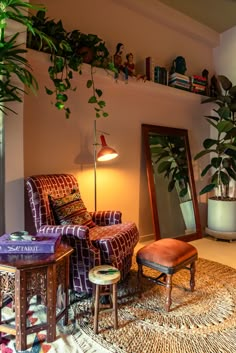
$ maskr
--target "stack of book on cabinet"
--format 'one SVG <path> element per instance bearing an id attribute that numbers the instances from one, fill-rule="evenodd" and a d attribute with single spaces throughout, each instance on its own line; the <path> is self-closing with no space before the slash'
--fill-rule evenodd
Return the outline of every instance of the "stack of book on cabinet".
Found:
<path id="1" fill-rule="evenodd" d="M 61 242 L 61 238 L 62 238 L 61 234 L 41 234 L 22 236 L 17 238 L 16 236 L 14 237 L 10 234 L 5 234 L 0 237 L 0 254 L 29 254 L 50 253 L 54 253 L 59 246 Z"/>
<path id="2" fill-rule="evenodd" d="M 190 91 L 190 86 L 191 88 L 190 82 L 190 78 L 187 76 L 180 74 L 176 72 L 172 74 L 171 73 L 169 80 L 169 85 L 173 87 L 188 91 Z"/>
<path id="3" fill-rule="evenodd" d="M 204 95 L 206 92 L 206 88 L 207 82 L 206 78 L 197 75 L 193 75 L 191 78 L 191 91 L 195 93 L 202 94 Z"/>

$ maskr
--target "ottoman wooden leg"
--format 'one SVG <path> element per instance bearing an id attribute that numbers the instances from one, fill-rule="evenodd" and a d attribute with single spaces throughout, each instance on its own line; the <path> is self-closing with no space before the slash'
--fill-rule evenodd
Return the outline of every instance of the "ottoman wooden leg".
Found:
<path id="1" fill-rule="evenodd" d="M 142 287 L 141 283 L 142 283 L 141 279 L 143 274 L 143 271 L 142 264 L 138 264 L 137 280 L 138 282 L 137 286 L 139 297 L 142 297 Z"/>
<path id="2" fill-rule="evenodd" d="M 196 268 L 195 261 L 191 263 L 190 268 L 190 288 L 193 293 L 195 286 L 195 276 Z"/>
<path id="3" fill-rule="evenodd" d="M 168 274 L 166 277 L 166 305 L 165 303 L 166 311 L 168 312 L 170 311 L 170 307 L 172 303 L 171 297 L 172 285 L 172 275 Z"/>

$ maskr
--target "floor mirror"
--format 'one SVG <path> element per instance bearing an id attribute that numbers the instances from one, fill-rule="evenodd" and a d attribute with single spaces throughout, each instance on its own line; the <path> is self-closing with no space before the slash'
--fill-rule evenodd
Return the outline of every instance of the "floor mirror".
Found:
<path id="1" fill-rule="evenodd" d="M 143 146 L 144 150 L 146 165 L 148 185 L 154 230 L 156 240 L 163 238 L 177 238 L 185 241 L 189 241 L 201 238 L 202 236 L 199 212 L 196 192 L 187 130 L 154 125 L 142 124 L 142 130 Z"/>

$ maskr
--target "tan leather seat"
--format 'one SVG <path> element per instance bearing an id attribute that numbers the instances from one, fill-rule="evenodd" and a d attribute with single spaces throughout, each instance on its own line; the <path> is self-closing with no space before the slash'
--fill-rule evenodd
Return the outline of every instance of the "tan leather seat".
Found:
<path id="1" fill-rule="evenodd" d="M 165 285 L 167 289 L 166 306 L 166 310 L 170 311 L 171 302 L 172 279 L 172 275 L 178 271 L 182 269 L 186 269 L 190 270 L 190 288 L 193 292 L 195 285 L 195 262 L 198 257 L 197 249 L 193 246 L 183 241 L 175 239 L 169 238 L 165 238 L 167 239 L 162 239 L 145 246 L 138 251 L 136 256 L 136 260 L 138 264 L 138 279 L 140 284 L 140 276 L 146 277 L 154 281 L 155 283 Z M 162 273 L 156 278 L 144 275 L 142 266 L 146 266 Z M 162 277 L 165 281 L 159 281 Z"/>

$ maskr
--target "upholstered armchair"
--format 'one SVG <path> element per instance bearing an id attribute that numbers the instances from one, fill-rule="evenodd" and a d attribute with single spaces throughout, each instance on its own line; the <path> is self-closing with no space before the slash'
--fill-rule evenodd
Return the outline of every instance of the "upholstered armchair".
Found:
<path id="1" fill-rule="evenodd" d="M 121 278 L 124 279 L 128 273 L 131 267 L 134 248 L 138 241 L 139 235 L 136 225 L 132 222 L 121 223 L 121 212 L 117 211 L 107 211 L 89 212 L 87 215 L 83 225 L 75 224 L 70 224 L 68 220 L 62 222 L 55 213 L 51 203 L 51 199 L 56 200 L 66 199 L 67 195 L 74 197 L 75 192 L 79 193 L 79 186 L 76 178 L 70 174 L 53 174 L 49 175 L 39 175 L 31 176 L 26 178 L 26 188 L 34 223 L 37 233 L 61 233 L 64 241 L 73 247 L 74 251 L 71 258 L 71 266 L 70 270 L 71 278 L 71 286 L 77 292 L 92 293 L 92 285 L 88 279 L 88 272 L 93 267 L 102 264 L 109 264 L 118 268 L 121 272 Z"/>

